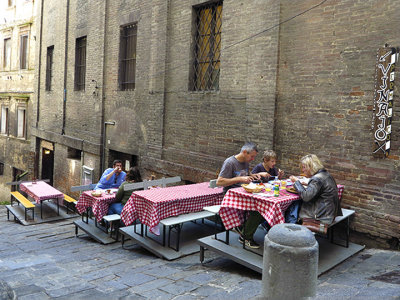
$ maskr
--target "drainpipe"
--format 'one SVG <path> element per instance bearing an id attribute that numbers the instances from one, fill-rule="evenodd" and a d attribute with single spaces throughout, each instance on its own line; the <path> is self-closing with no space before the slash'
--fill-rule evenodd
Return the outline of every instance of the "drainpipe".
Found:
<path id="1" fill-rule="evenodd" d="M 103 167 L 104 169 L 105 163 L 105 157 L 106 139 L 106 125 L 114 125 L 117 123 L 114 121 L 107 121 L 103 123 L 103 136 L 102 153 L 103 154 L 101 158 L 101 164 Z M 101 170 L 103 170 L 102 168 Z"/>
<path id="2" fill-rule="evenodd" d="M 37 69 L 38 74 L 37 79 L 37 83 L 36 114 L 37 114 L 35 128 L 37 129 L 39 124 L 40 116 L 40 97 L 41 87 L 40 89 L 41 81 L 41 63 L 42 59 L 41 58 L 43 45 L 42 44 L 43 13 L 44 7 L 44 0 L 41 0 L 40 15 L 40 23 L 39 38 L 38 40 L 34 39 L 39 44 L 38 62 L 37 66 L 38 70 Z M 40 139 L 36 137 L 35 142 L 36 140 L 35 147 L 34 172 L 34 177 L 39 179 L 38 175 L 39 171 L 39 154 L 40 148 L 38 144 L 40 143 Z"/>
<path id="3" fill-rule="evenodd" d="M 67 91 L 67 80 L 68 60 L 68 46 L 69 20 L 69 16 L 70 0 L 67 0 L 66 14 L 66 18 L 65 39 L 65 49 L 64 74 L 64 78 L 63 99 L 63 110 L 62 115 L 63 113 L 62 122 L 62 126 L 61 135 L 65 135 L 66 114 Z"/>
<path id="4" fill-rule="evenodd" d="M 105 156 L 106 134 L 105 129 L 106 131 L 106 125 L 115 125 L 115 121 L 110 123 L 111 124 L 106 124 L 105 119 L 105 81 L 106 72 L 105 67 L 107 54 L 106 56 L 107 43 L 106 40 L 107 20 L 108 8 L 109 0 L 104 0 L 104 17 L 103 40 L 103 61 L 102 72 L 101 95 L 101 137 L 100 158 L 101 156 L 100 164 L 99 177 L 105 168 Z"/>

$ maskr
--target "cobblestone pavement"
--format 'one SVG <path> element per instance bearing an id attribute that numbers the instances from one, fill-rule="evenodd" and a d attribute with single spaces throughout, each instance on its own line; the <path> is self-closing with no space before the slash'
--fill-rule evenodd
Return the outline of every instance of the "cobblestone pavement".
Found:
<path id="1" fill-rule="evenodd" d="M 76 238 L 72 219 L 59 222 L 25 226 L 7 220 L 6 209 L 0 206 L 0 299 L 12 299 L 13 295 L 19 299 L 145 299 L 256 299 L 261 295 L 261 275 L 210 252 L 206 252 L 206 263 L 200 265 L 198 253 L 173 261 L 168 261 L 157 258 L 143 249 L 135 245 L 129 250 L 122 249 L 121 244 L 102 245 L 84 236 Z M 319 277 L 316 299 L 400 299 L 400 252 L 374 249 L 366 249 L 325 274 Z"/>

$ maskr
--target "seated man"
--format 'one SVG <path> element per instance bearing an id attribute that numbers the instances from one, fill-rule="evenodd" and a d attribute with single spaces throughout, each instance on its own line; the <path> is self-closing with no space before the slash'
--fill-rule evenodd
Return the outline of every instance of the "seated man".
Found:
<path id="1" fill-rule="evenodd" d="M 253 161 L 258 152 L 256 145 L 248 141 L 241 149 L 239 154 L 227 158 L 224 162 L 217 180 L 217 186 L 224 186 L 224 194 L 231 188 L 239 187 L 243 183 L 249 183 L 253 180 L 260 180 L 261 178 L 260 174 L 249 174 L 249 162 Z M 239 229 L 240 236 L 238 241 L 251 248 L 259 248 L 260 246 L 254 241 L 253 236 L 257 229 L 258 225 L 264 221 L 264 219 L 258 211 L 249 211 L 249 217 L 246 221 L 243 232 Z"/>
<path id="2" fill-rule="evenodd" d="M 125 180 L 126 174 L 122 169 L 122 161 L 120 160 L 114 160 L 113 164 L 113 168 L 109 168 L 105 170 L 95 188 L 96 189 L 102 189 L 119 188 L 119 187 Z"/>

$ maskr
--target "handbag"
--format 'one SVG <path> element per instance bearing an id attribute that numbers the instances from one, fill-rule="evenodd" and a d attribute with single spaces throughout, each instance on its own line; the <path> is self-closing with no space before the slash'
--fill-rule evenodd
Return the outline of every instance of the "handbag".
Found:
<path id="1" fill-rule="evenodd" d="M 313 232 L 327 235 L 327 232 L 329 225 L 321 222 L 321 221 L 315 219 L 309 218 L 303 218 L 302 221 L 303 219 L 302 225 L 306 227 Z"/>

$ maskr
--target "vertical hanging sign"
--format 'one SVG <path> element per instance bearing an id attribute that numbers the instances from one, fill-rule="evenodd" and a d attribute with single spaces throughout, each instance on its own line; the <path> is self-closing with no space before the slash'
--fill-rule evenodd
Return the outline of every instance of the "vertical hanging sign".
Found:
<path id="1" fill-rule="evenodd" d="M 399 53 L 399 48 L 388 48 L 387 47 L 378 49 L 376 67 L 375 88 L 372 123 L 371 126 L 374 134 L 373 155 L 377 157 L 387 157 L 390 151 L 391 133 L 392 129 L 391 127 L 393 108 L 393 95 L 395 71 L 395 66 Z"/>

